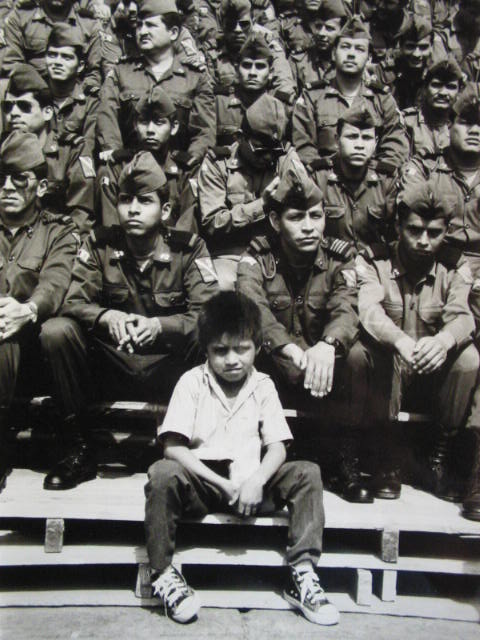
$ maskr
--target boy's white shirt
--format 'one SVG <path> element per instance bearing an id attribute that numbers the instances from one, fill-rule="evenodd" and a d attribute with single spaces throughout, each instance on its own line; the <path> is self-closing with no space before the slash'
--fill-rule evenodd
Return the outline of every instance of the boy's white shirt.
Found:
<path id="1" fill-rule="evenodd" d="M 159 437 L 171 432 L 181 434 L 187 438 L 191 451 L 201 460 L 231 460 L 230 471 L 230 478 L 235 484 L 240 484 L 260 467 L 262 448 L 273 443 L 292 439 L 292 435 L 285 419 L 277 392 L 270 377 L 253 369 L 239 392 L 233 405 L 230 404 L 209 366 L 205 363 L 188 371 L 180 378 L 173 392 L 165 418 L 158 432 Z"/>

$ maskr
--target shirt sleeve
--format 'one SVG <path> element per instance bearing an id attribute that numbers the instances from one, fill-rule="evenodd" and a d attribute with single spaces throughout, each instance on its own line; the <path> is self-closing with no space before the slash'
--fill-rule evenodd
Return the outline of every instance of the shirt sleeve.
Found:
<path id="1" fill-rule="evenodd" d="M 261 440 L 264 447 L 277 442 L 290 441 L 293 437 L 285 418 L 283 410 L 277 391 L 273 382 L 269 377 L 265 377 L 260 386 L 262 395 L 261 402 Z"/>
<path id="2" fill-rule="evenodd" d="M 198 406 L 198 381 L 194 373 L 194 369 L 182 375 L 175 387 L 169 403 L 163 423 L 158 427 L 157 431 L 158 437 L 162 437 L 169 433 L 173 433 L 182 435 L 190 442 L 194 432 L 194 424 L 197 406 Z"/>

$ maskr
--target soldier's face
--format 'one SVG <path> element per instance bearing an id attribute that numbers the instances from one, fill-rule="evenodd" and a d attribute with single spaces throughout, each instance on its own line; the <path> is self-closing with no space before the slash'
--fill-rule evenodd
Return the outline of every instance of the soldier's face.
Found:
<path id="1" fill-rule="evenodd" d="M 267 60 L 263 59 L 254 59 L 246 57 L 240 61 L 238 69 L 239 82 L 242 88 L 251 91 L 260 91 L 266 87 L 270 78 L 270 66 Z"/>
<path id="2" fill-rule="evenodd" d="M 143 148 L 153 151 L 157 151 L 165 147 L 169 140 L 172 133 L 172 124 L 168 118 L 159 116 L 151 115 L 138 115 L 136 126 L 138 138 Z"/>
<path id="3" fill-rule="evenodd" d="M 118 199 L 117 208 L 120 224 L 128 236 L 137 237 L 143 237 L 150 236 L 156 232 L 162 220 L 162 207 L 158 192 L 152 192 L 140 195 L 133 195 L 129 193 L 121 192 Z"/>
<path id="4" fill-rule="evenodd" d="M 459 92 L 460 87 L 458 80 L 452 80 L 446 81 L 433 77 L 425 89 L 425 100 L 427 105 L 433 109 L 442 110 L 449 110 L 452 106 Z"/>
<path id="5" fill-rule="evenodd" d="M 346 122 L 342 128 L 338 140 L 339 154 L 341 161 L 352 167 L 360 167 L 365 166 L 375 153 L 376 141 L 375 132 L 375 128 L 361 129 Z"/>
<path id="6" fill-rule="evenodd" d="M 322 0 L 303 0 L 303 2 L 304 6 L 307 11 L 318 11 L 321 6 L 322 2 Z"/>
<path id="7" fill-rule="evenodd" d="M 279 235 L 281 243 L 287 254 L 299 255 L 300 254 L 312 254 L 316 252 L 322 239 L 325 226 L 325 219 L 323 210 L 320 203 L 307 209 L 297 209 L 290 207 L 279 215 L 274 213 L 271 214 L 270 219 L 272 225 Z"/>
<path id="8" fill-rule="evenodd" d="M 225 333 L 221 337 L 208 344 L 207 351 L 208 363 L 217 378 L 221 384 L 223 383 L 229 386 L 234 386 L 242 384 L 252 369 L 257 351 L 254 343 L 252 339 L 247 339 Z"/>
<path id="9" fill-rule="evenodd" d="M 139 16 L 137 20 L 136 34 L 136 38 L 139 49 L 144 53 L 156 52 L 165 50 L 171 47 L 178 34 L 178 27 L 173 27 L 169 30 L 165 25 L 161 16 Z"/>
<path id="10" fill-rule="evenodd" d="M 26 171 L 16 174 L 0 174 L 0 214 L 5 217 L 13 218 L 18 216 L 33 206 L 37 193 L 37 189 L 40 184 L 33 171 Z"/>
<path id="11" fill-rule="evenodd" d="M 480 122 L 470 123 L 466 121 L 461 117 L 457 117 L 450 130 L 450 136 L 451 146 L 457 151 L 461 153 L 469 153 L 480 154 Z"/>
<path id="12" fill-rule="evenodd" d="M 367 39 L 358 39 L 341 37 L 334 51 L 334 59 L 337 70 L 346 75 L 360 75 L 363 71 L 367 63 L 369 55 L 369 43 Z"/>
<path id="13" fill-rule="evenodd" d="M 17 97 L 7 92 L 3 107 L 6 127 L 8 131 L 19 130 L 26 131 L 31 133 L 38 134 L 44 130 L 47 122 L 51 117 L 52 111 L 50 107 L 42 108 L 31 92 L 27 92 Z"/>
<path id="14" fill-rule="evenodd" d="M 46 55 L 46 61 L 47 73 L 52 80 L 59 82 L 67 82 L 77 77 L 78 73 L 82 70 L 82 64 L 76 53 L 75 48 L 71 46 L 55 47 L 49 46 Z"/>
<path id="15" fill-rule="evenodd" d="M 316 48 L 321 51 L 329 51 L 333 46 L 334 41 L 340 32 L 342 27 L 342 23 L 341 18 L 333 18 L 329 20 L 318 19 L 313 21 L 311 25 L 311 30 L 315 37 Z"/>
<path id="16" fill-rule="evenodd" d="M 445 219 L 441 219 L 425 220 L 418 215 L 412 212 L 402 220 L 399 226 L 400 238 L 400 246 L 405 256 L 415 264 L 427 263 L 431 262 L 433 258 L 440 248 L 447 232 L 447 223 Z"/>
<path id="17" fill-rule="evenodd" d="M 401 47 L 401 53 L 408 66 L 413 69 L 423 69 L 426 65 L 432 52 L 432 42 L 430 36 L 428 36 L 416 42 L 410 40 L 406 40 Z"/>
<path id="18" fill-rule="evenodd" d="M 234 16 L 225 25 L 225 31 L 227 44 L 237 50 L 241 48 L 246 41 L 252 26 L 250 11 L 247 9 Z"/>

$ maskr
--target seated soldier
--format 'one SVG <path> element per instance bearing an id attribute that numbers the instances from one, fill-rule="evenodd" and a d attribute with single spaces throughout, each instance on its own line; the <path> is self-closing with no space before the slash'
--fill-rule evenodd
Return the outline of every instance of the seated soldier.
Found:
<path id="1" fill-rule="evenodd" d="M 453 436 L 464 424 L 469 412 L 472 392 L 476 387 L 480 356 L 472 343 L 474 320 L 468 304 L 468 297 L 472 283 L 470 268 L 460 252 L 444 245 L 451 208 L 449 201 L 441 192 L 433 191 L 431 184 L 426 182 L 407 187 L 398 197 L 398 241 L 389 247 L 377 245 L 357 258 L 357 275 L 359 279 L 359 312 L 361 325 L 371 339 L 370 348 L 374 363 L 375 381 L 371 384 L 377 395 L 371 401 L 369 415 L 383 420 L 377 439 L 377 453 L 381 462 L 373 488 L 377 497 L 396 498 L 400 495 L 401 479 L 398 462 L 392 454 L 392 445 L 389 441 L 388 419 L 395 419 L 402 405 L 402 397 L 426 406 L 434 417 L 436 428 L 434 441 L 422 479 L 423 486 L 439 497 L 448 500 L 459 500 L 458 488 L 452 478 L 451 444 Z"/>
<path id="2" fill-rule="evenodd" d="M 315 570 L 321 555 L 324 520 L 322 479 L 318 465 L 308 461 L 286 461 L 286 445 L 292 437 L 284 416 L 277 392 L 269 376 L 254 369 L 254 360 L 261 343 L 261 323 L 259 309 L 248 297 L 230 291 L 217 294 L 204 305 L 199 316 L 199 338 L 208 361 L 185 373 L 176 386 L 159 433 L 164 443 L 165 458 L 150 466 L 146 487 L 145 527 L 153 593 L 160 598 L 166 614 L 177 622 L 184 623 L 194 619 L 200 608 L 200 598 L 188 585 L 180 572 L 171 564 L 175 547 L 177 523 L 182 516 L 202 516 L 211 511 L 232 511 L 242 517 L 253 516 L 287 506 L 289 513 L 288 545 L 286 555 L 290 576 L 283 597 L 313 623 L 324 625 L 337 624 L 339 617 L 338 610 L 327 600 Z"/>
<path id="3" fill-rule="evenodd" d="M 84 142 L 84 153 L 93 158 L 95 149 L 95 120 L 98 101 L 98 91 L 90 91 L 89 95 L 85 94 L 83 84 L 83 72 L 85 67 L 84 52 L 86 44 L 80 30 L 63 23 L 58 23 L 53 26 L 47 44 L 46 57 L 47 79 L 53 98 L 53 115 L 49 123 L 49 130 L 55 132 L 57 136 L 70 135 L 72 139 L 81 135 Z"/>
<path id="4" fill-rule="evenodd" d="M 195 336 L 196 317 L 201 304 L 217 290 L 217 278 L 204 242 L 196 235 L 166 227 L 170 206 L 166 198 L 167 179 L 149 152 L 141 152 L 122 171 L 119 183 L 118 210 L 120 225 L 92 231 L 79 253 L 73 269 L 72 280 L 62 311 L 64 317 L 51 320 L 43 329 L 42 340 L 45 355 L 53 376 L 55 396 L 65 417 L 65 442 L 71 448 L 44 480 L 45 489 L 67 489 L 96 476 L 95 457 L 88 444 L 88 427 L 84 413 L 96 390 L 108 397 L 165 401 L 182 372 L 194 361 L 197 354 Z"/>
<path id="5" fill-rule="evenodd" d="M 243 139 L 230 147 L 210 150 L 201 167 L 198 179 L 200 226 L 214 261 L 218 273 L 221 288 L 234 288 L 238 260 L 254 235 L 264 232 L 267 222 L 265 208 L 265 198 L 275 184 L 278 175 L 289 170 L 305 170 L 292 146 L 284 144 L 287 119 L 283 103 L 265 93 L 246 111 L 242 126 Z"/>
<path id="6" fill-rule="evenodd" d="M 101 190 L 102 220 L 105 226 L 118 224 L 117 204 L 119 187 L 118 182 L 122 170 L 138 151 L 143 150 L 150 151 L 168 179 L 169 197 L 171 208 L 169 223 L 173 226 L 177 220 L 181 211 L 186 209 L 180 205 L 179 199 L 182 189 L 182 172 L 172 157 L 170 149 L 170 139 L 176 134 L 179 125 L 175 106 L 166 92 L 161 88 L 157 86 L 140 97 L 134 108 L 133 125 L 136 135 L 136 147 L 129 149 L 122 149 L 114 152 L 109 163 L 100 167 L 98 172 L 100 179 Z"/>
<path id="7" fill-rule="evenodd" d="M 337 38 L 333 50 L 333 58 L 335 66 L 335 77 L 329 82 L 313 83 L 310 88 L 305 89 L 295 105 L 292 118 L 292 141 L 302 161 L 308 166 L 316 159 L 331 155 L 336 151 L 335 131 L 339 116 L 350 107 L 360 102 L 368 102 L 380 121 L 382 128 L 377 147 L 376 160 L 392 173 L 404 162 L 408 154 L 408 144 L 405 132 L 401 123 L 397 105 L 388 88 L 374 82 L 365 83 L 365 71 L 369 57 L 371 42 L 370 34 L 366 25 L 358 17 L 354 17 L 345 24 Z"/>
<path id="8" fill-rule="evenodd" d="M 264 237 L 254 238 L 239 263 L 237 289 L 255 300 L 261 311 L 265 365 L 275 380 L 285 405 L 298 407 L 316 414 L 320 426 L 334 426 L 338 452 L 336 475 L 330 486 L 346 499 L 353 502 L 372 502 L 373 498 L 359 470 L 356 448 L 360 428 L 364 426 L 364 406 L 369 380 L 367 353 L 358 340 L 357 292 L 354 264 L 350 257 L 351 248 L 346 241 L 330 241 L 323 236 L 325 219 L 322 207 L 323 194 L 308 176 L 289 172 L 273 192 L 266 207 L 276 238 L 270 242 Z M 307 440 L 312 450 L 311 439 L 316 437 L 314 432 Z"/>
<path id="9" fill-rule="evenodd" d="M 325 234 L 329 237 L 345 239 L 354 245 L 357 251 L 363 247 L 376 242 L 383 242 L 391 235 L 396 187 L 394 180 L 371 169 L 370 163 L 375 153 L 379 123 L 376 116 L 367 103 L 359 104 L 351 107 L 340 116 L 337 126 L 338 152 L 332 159 L 325 159 L 312 163 L 312 168 L 320 167 L 311 174 L 323 194 L 323 205 L 325 216 Z"/>
<path id="10" fill-rule="evenodd" d="M 94 220 L 94 204 L 95 170 L 92 157 L 85 152 L 84 140 L 80 135 L 72 136 L 65 131 L 59 135 L 54 131 L 49 131 L 49 123 L 54 114 L 53 97 L 46 83 L 31 65 L 18 64 L 11 73 L 7 87 L 5 99 L 2 106 L 7 131 L 26 131 L 34 134 L 42 146 L 48 169 L 48 188 L 41 201 L 51 210 L 71 217 L 79 233 L 85 236 L 92 227 Z"/>
<path id="11" fill-rule="evenodd" d="M 410 140 L 411 155 L 420 157 L 426 162 L 430 162 L 432 167 L 450 144 L 450 130 L 452 109 L 463 83 L 463 73 L 454 58 L 449 58 L 429 66 L 424 75 L 419 105 L 404 110 L 403 113 L 407 134 Z"/>
<path id="12" fill-rule="evenodd" d="M 40 354 L 38 335 L 44 321 L 57 313 L 69 284 L 72 265 L 77 248 L 73 224 L 68 217 L 52 214 L 40 208 L 38 200 L 47 189 L 47 168 L 44 155 L 36 137 L 30 133 L 13 131 L 0 147 L 0 394 L 0 488 L 4 482 L 5 473 L 11 464 L 5 443 L 6 431 L 9 425 L 9 411 L 18 383 L 21 388 L 38 391 L 38 365 Z"/>

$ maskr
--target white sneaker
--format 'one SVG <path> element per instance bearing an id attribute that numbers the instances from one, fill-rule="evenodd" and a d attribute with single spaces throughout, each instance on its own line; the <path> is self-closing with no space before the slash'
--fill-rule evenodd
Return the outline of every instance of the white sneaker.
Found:
<path id="1" fill-rule="evenodd" d="M 308 620 L 314 623 L 322 625 L 333 625 L 338 623 L 339 619 L 339 613 L 335 606 L 330 603 L 324 591 L 320 585 L 316 572 L 312 570 L 303 572 L 297 572 L 294 567 L 290 567 L 291 573 L 289 582 L 283 593 L 284 599 L 297 609 L 299 609 Z"/>
<path id="2" fill-rule="evenodd" d="M 159 597 L 164 606 L 165 614 L 177 622 L 184 623 L 191 621 L 197 615 L 201 605 L 199 598 L 193 589 L 189 587 L 181 573 L 174 567 L 170 565 L 152 584 L 154 595 Z"/>

